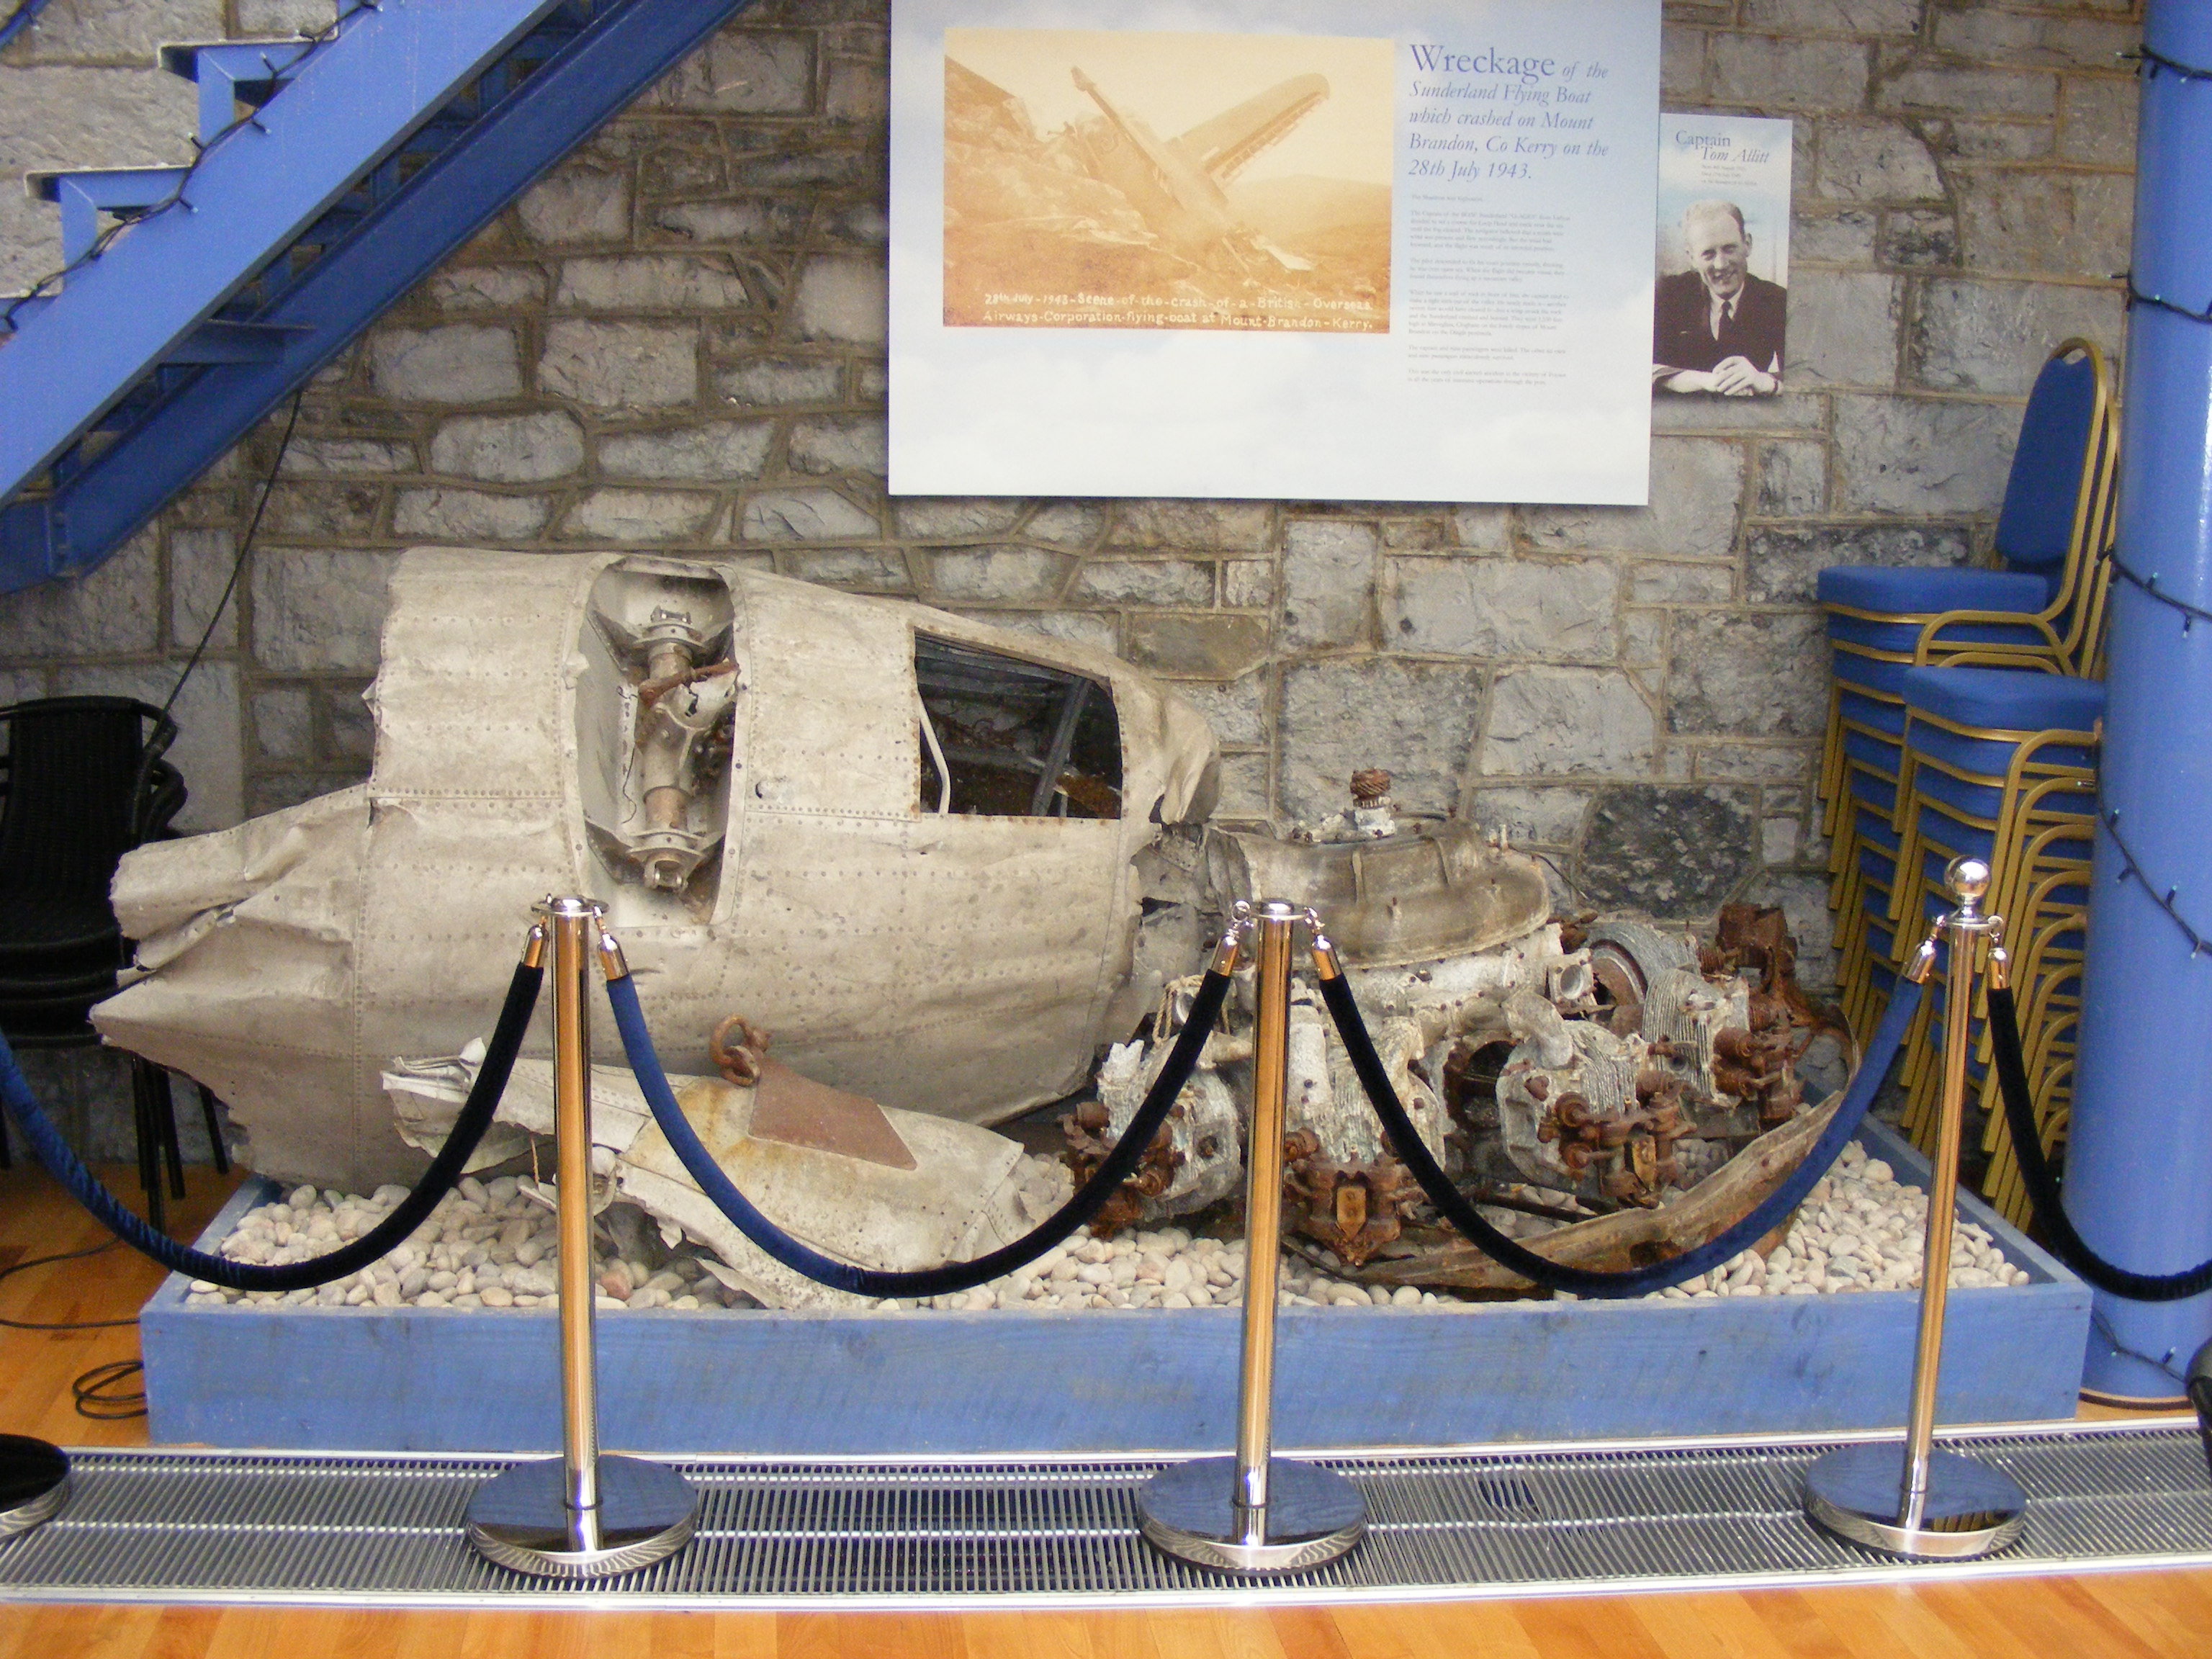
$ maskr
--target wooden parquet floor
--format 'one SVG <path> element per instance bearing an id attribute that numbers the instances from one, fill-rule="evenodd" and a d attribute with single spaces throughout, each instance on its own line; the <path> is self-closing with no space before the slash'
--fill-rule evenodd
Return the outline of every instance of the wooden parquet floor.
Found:
<path id="1" fill-rule="evenodd" d="M 0 1659 L 2212 1659 L 2212 1571 L 2188 1571 L 1806 1591 L 1715 1592 L 1244 1612 L 912 1614 L 459 1613 L 100 1606 L 0 1607 Z M 136 1332 L 123 1328 L 53 1334 L 0 1328 L 0 1429 L 77 1445 L 144 1443 L 144 1422 L 96 1423 L 74 1414 L 70 1382 L 94 1365 L 136 1355 Z M 0 1318 L 48 1322 L 129 1318 L 159 1281 L 159 1270 L 121 1248 L 0 1279 Z M 21 1168 L 0 1176 L 0 1266 L 101 1242 L 102 1231 L 43 1176 Z M 205 1224 L 234 1184 L 196 1170 L 191 1199 L 175 1211 L 180 1233 Z M 118 1191 L 131 1176 L 106 1171 Z"/>

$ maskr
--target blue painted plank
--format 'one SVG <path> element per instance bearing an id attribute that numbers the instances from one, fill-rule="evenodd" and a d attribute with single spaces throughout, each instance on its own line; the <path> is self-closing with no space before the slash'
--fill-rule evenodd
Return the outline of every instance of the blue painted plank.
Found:
<path id="1" fill-rule="evenodd" d="M 665 1453 L 862 1454 L 1222 1449 L 1233 1441 L 1240 1315 L 1232 1309 L 884 1316 L 659 1310 L 599 1319 L 602 1440 L 611 1448 Z M 1291 1309 L 1281 1314 L 1276 1439 L 1284 1447 L 1400 1445 L 1897 1426 L 1905 1415 L 1917 1298 L 1899 1291 L 1784 1298 L 1503 1304 L 1468 1313 Z M 154 1440 L 229 1445 L 451 1450 L 551 1450 L 558 1446 L 555 1311 L 187 1309 L 183 1281 L 171 1279 L 141 1317 Z M 1940 1400 L 1945 1424 L 2071 1416 L 2088 1290 L 1971 1198 L 1964 1205 L 2034 1284 L 1953 1293 Z M 1863 1138 L 1909 1177 L 1925 1170 L 1910 1149 L 1876 1127 Z M 249 1184 L 208 1232 L 212 1240 L 270 1190 Z"/>

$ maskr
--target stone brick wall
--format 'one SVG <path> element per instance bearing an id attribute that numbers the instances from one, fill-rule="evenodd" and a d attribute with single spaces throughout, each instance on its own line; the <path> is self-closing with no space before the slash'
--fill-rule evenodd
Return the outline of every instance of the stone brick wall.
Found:
<path id="1" fill-rule="evenodd" d="M 1228 815 L 1279 821 L 1332 809 L 1355 765 L 1387 765 L 1405 802 L 1494 822 L 1547 854 L 1583 900 L 1693 918 L 1739 894 L 1786 902 L 1810 945 L 1826 935 L 1809 785 L 1825 698 L 1813 575 L 1831 562 L 1958 563 L 1985 551 L 2023 392 L 2047 347 L 2071 333 L 2119 346 L 2132 160 L 2134 4 L 1954 4 L 1910 0 L 1669 0 L 1665 41 L 1666 106 L 1793 118 L 1797 125 L 1789 389 L 1774 400 L 1667 401 L 1657 410 L 1649 509 L 1277 501 L 890 501 L 884 492 L 885 38 L 882 0 L 763 0 L 504 215 L 313 385 L 238 599 L 184 708 L 198 826 L 298 800 L 361 775 L 371 737 L 358 694 L 374 669 L 385 578 L 399 549 L 421 543 L 717 554 L 839 587 L 908 597 L 1115 650 L 1186 685 L 1229 750 Z M 0 599 L 0 679 L 8 696 L 94 685 L 163 690 L 207 617 L 276 441 L 273 422 L 84 583 Z M 312 0 L 56 0 L 35 34 L 0 58 L 0 168 L 173 159 L 189 118 L 185 89 L 144 67 L 155 40 L 317 21 Z M 0 269 L 20 283 L 50 258 L 52 236 L 0 187 Z"/>

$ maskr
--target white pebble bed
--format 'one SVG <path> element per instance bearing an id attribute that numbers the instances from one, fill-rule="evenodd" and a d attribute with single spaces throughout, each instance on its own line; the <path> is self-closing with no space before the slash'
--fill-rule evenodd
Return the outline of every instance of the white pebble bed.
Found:
<path id="1" fill-rule="evenodd" d="M 483 1183 L 466 1177 L 406 1243 L 349 1279 L 309 1291 L 242 1293 L 195 1281 L 187 1304 L 505 1309 L 556 1305 L 555 1213 L 534 1182 L 505 1176 Z M 1709 1274 L 1652 1295 L 1669 1300 L 1917 1289 L 1927 1199 L 1853 1142 L 1801 1208 L 1788 1234 L 1766 1258 L 1747 1250 Z M 881 1302 L 875 1311 L 1182 1308 L 1241 1304 L 1245 1267 L 1243 1245 L 1172 1227 L 1101 1239 L 1080 1233 L 1018 1272 L 973 1291 L 915 1301 Z M 222 1246 L 222 1255 L 244 1262 L 288 1263 L 324 1253 L 368 1231 L 405 1195 L 388 1186 L 365 1198 L 303 1188 L 246 1212 Z M 687 1244 L 669 1253 L 664 1264 L 627 1259 L 601 1247 L 597 1306 L 605 1310 L 753 1307 L 751 1298 L 724 1284 Z M 1354 1285 L 1288 1253 L 1281 1260 L 1278 1296 L 1283 1305 L 1419 1308 L 1467 1311 L 1504 1304 L 1414 1289 Z M 1956 1289 L 2026 1284 L 2028 1273 L 2006 1261 L 1984 1228 L 1964 1222 L 1954 1230 L 1951 1285 Z"/>

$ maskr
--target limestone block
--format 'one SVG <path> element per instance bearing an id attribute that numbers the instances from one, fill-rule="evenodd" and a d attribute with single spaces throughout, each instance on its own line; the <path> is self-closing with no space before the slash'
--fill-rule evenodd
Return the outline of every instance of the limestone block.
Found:
<path id="1" fill-rule="evenodd" d="M 1019 546 L 938 550 L 927 556 L 932 588 L 940 598 L 957 602 L 996 601 L 1021 604 L 1047 603 L 1058 596 L 1075 562 L 1065 553 Z"/>
<path id="2" fill-rule="evenodd" d="M 954 539 L 1000 535 L 1012 529 L 1019 520 L 1026 503 L 1005 498 L 951 498 L 902 497 L 893 504 L 898 534 L 921 539 Z"/>
<path id="3" fill-rule="evenodd" d="M 1729 566 L 1702 563 L 1646 562 L 1637 565 L 1631 570 L 1630 599 L 1637 604 L 1725 604 L 1733 597 L 1734 573 Z"/>
<path id="4" fill-rule="evenodd" d="M 1385 520 L 1381 523 L 1382 546 L 1395 550 L 1417 551 L 1443 550 L 1455 545 L 1450 518 L 1434 514 L 1413 518 Z"/>
<path id="5" fill-rule="evenodd" d="M 888 216 L 880 204 L 872 200 L 826 205 L 821 222 L 821 232 L 835 240 L 870 247 L 886 246 L 889 238 Z"/>
<path id="6" fill-rule="evenodd" d="M 1227 683 L 1182 683 L 1176 689 L 1201 711 L 1219 743 L 1231 746 L 1261 746 L 1268 741 L 1267 678 L 1256 672 Z"/>
<path id="7" fill-rule="evenodd" d="M 1835 398 L 1837 506 L 1846 511 L 1900 514 L 1923 517 L 1936 514 L 1991 512 L 2002 497 L 2018 423 L 2017 409 L 1952 400 L 1846 395 Z"/>
<path id="8" fill-rule="evenodd" d="M 834 361 L 788 358 L 756 358 L 716 367 L 714 377 L 715 392 L 728 402 L 748 406 L 776 407 L 836 402 L 842 394 L 842 365 Z"/>
<path id="9" fill-rule="evenodd" d="M 532 309 L 544 303 L 546 284 L 544 271 L 537 265 L 497 264 L 465 266 L 434 273 L 424 283 L 422 290 L 436 307 L 444 311 L 510 313 L 519 309 Z"/>
<path id="10" fill-rule="evenodd" d="M 887 270 L 878 262 L 845 256 L 817 256 L 807 260 L 798 282 L 795 312 L 799 337 L 810 340 L 825 340 L 880 346 L 887 337 Z"/>
<path id="11" fill-rule="evenodd" d="M 367 767 L 373 758 L 375 732 L 374 719 L 366 700 L 366 687 L 325 684 L 319 688 L 330 735 L 330 748 L 332 757 Z"/>
<path id="12" fill-rule="evenodd" d="M 1819 752 L 1817 744 L 1805 742 L 1760 744 L 1730 741 L 1696 745 L 1695 771 L 1699 779 L 1795 786 L 1802 784 Z"/>
<path id="13" fill-rule="evenodd" d="M 1456 806 L 1475 738 L 1482 696 L 1484 672 L 1474 665 L 1370 658 L 1331 660 L 1289 667 L 1283 674 L 1279 781 L 1282 811 L 1293 817 L 1311 822 L 1346 806 L 1351 774 L 1377 766 L 1391 772 L 1393 798 L 1406 810 L 1437 812 Z"/>
<path id="14" fill-rule="evenodd" d="M 1249 614 L 1226 613 L 1195 614 L 1139 611 L 1128 617 L 1124 654 L 1138 665 L 1170 675 L 1224 681 L 1238 678 L 1264 660 L 1269 651 L 1269 627 L 1265 618 Z"/>
<path id="15" fill-rule="evenodd" d="M 883 121 L 888 108 L 888 76 L 884 68 L 878 64 L 839 58 L 830 64 L 825 95 L 825 112 L 833 121 L 866 125 Z"/>
<path id="16" fill-rule="evenodd" d="M 376 485 L 362 482 L 314 481 L 278 483 L 270 492 L 263 528 L 275 536 L 316 538 L 367 538 L 377 534 L 383 491 Z"/>
<path id="17" fill-rule="evenodd" d="M 1285 592 L 1285 642 L 1294 649 L 1349 646 L 1369 641 L 1375 587 L 1377 532 L 1372 525 L 1335 520 L 1292 520 L 1285 526 L 1283 569 Z"/>
<path id="18" fill-rule="evenodd" d="M 1264 502 L 1202 501 L 1145 501 L 1118 502 L 1106 544 L 1114 547 L 1167 547 L 1205 550 L 1259 551 L 1266 546 L 1273 525 L 1272 507 Z"/>
<path id="19" fill-rule="evenodd" d="M 1026 540 L 1054 546 L 1086 550 L 1097 544 L 1108 520 L 1104 505 L 1090 501 L 1064 501 L 1048 503 L 1035 512 L 1022 529 Z"/>
<path id="20" fill-rule="evenodd" d="M 574 417 L 563 411 L 554 410 L 528 415 L 462 416 L 444 422 L 434 436 L 429 452 L 433 472 L 507 483 L 544 481 L 575 472 L 584 460 L 582 430 Z"/>
<path id="21" fill-rule="evenodd" d="M 1662 28 L 1661 88 L 1664 107 L 1679 107 L 1683 102 L 1697 100 L 1705 91 L 1707 76 L 1706 60 L 1706 35 L 1704 31 L 1669 26 Z"/>
<path id="22" fill-rule="evenodd" d="M 1826 707 L 1826 658 L 1820 617 L 1808 611 L 1745 612 L 1682 611 L 1674 614 L 1667 686 L 1667 729 L 1674 734 L 1760 737 L 1817 737 L 1824 728 Z"/>
<path id="23" fill-rule="evenodd" d="M 654 254 L 571 258 L 562 263 L 553 305 L 563 310 L 695 313 L 750 309 L 754 302 L 741 277 L 723 257 L 692 254 Z"/>
<path id="24" fill-rule="evenodd" d="M 1935 388 L 2022 397 L 2029 391 L 2049 349 L 2070 337 L 2087 337 L 2113 354 L 2122 336 L 2125 316 L 2124 295 L 2118 288 L 1938 278 L 1924 284 L 1908 346 L 1908 362 L 1918 383 Z"/>
<path id="25" fill-rule="evenodd" d="M 1802 821 L 1795 816 L 1763 817 L 1759 822 L 1761 864 L 1769 867 L 1788 867 L 1796 861 L 1802 833 Z"/>
<path id="26" fill-rule="evenodd" d="M 1577 787 L 1483 787 L 1474 792 L 1468 817 L 1486 830 L 1504 830 L 1510 842 L 1571 847 L 1578 838 L 1582 821 L 1592 792 Z"/>
<path id="27" fill-rule="evenodd" d="M 1962 67 L 1924 67 L 1905 70 L 1882 80 L 1875 100 L 1877 108 L 1922 114 L 2004 115 L 2020 118 L 2049 118 L 2056 106 L 2056 78 L 2049 73 Z"/>
<path id="28" fill-rule="evenodd" d="M 174 825 L 181 833 L 194 834 L 230 827 L 244 817 L 243 715 L 238 667 L 232 662 L 204 659 L 179 692 L 171 712 L 179 732 L 166 757 L 182 773 L 190 795 Z M 129 696 L 158 707 L 167 701 L 178 681 L 182 664 L 162 663 L 126 666 L 70 665 L 56 673 L 55 694 Z"/>
<path id="29" fill-rule="evenodd" d="M 599 445 L 599 470 L 608 477 L 721 481 L 757 477 L 763 469 L 775 429 L 770 421 L 717 421 L 684 428 L 624 434 L 604 439 Z"/>
<path id="30" fill-rule="evenodd" d="M 1949 209 L 1894 210 L 1884 217 L 1878 258 L 1885 264 L 1908 268 L 1942 268 L 1959 264 L 1957 218 Z"/>
<path id="31" fill-rule="evenodd" d="M 264 547 L 255 550 L 251 576 L 254 624 L 254 654 L 263 668 L 280 672 L 327 671 L 371 672 L 378 665 L 381 626 L 388 607 L 388 582 L 398 554 L 326 549 Z"/>
<path id="32" fill-rule="evenodd" d="M 956 612 L 974 620 L 1050 640 L 1113 653 L 1117 651 L 1115 623 L 1112 616 L 1092 612 L 1058 611 L 963 611 Z"/>
<path id="33" fill-rule="evenodd" d="M 545 498 L 452 488 L 428 488 L 402 491 L 394 512 L 393 528 L 396 536 L 465 545 L 475 541 L 511 542 L 529 538 L 545 525 L 550 510 Z"/>
<path id="34" fill-rule="evenodd" d="M 814 76 L 812 43 L 808 34 L 750 29 L 724 29 L 664 77 L 642 101 L 648 106 L 687 112 L 792 115 L 806 113 L 811 104 Z"/>
<path id="35" fill-rule="evenodd" d="M 1509 659 L 1610 659 L 1615 653 L 1614 613 L 1619 577 L 1611 562 L 1599 558 L 1526 562 L 1498 557 L 1409 557 L 1389 559 L 1381 602 L 1383 635 L 1396 650 Z"/>
<path id="36" fill-rule="evenodd" d="M 2124 52 L 2133 49 L 2141 36 L 2138 27 L 2124 18 L 2102 19 L 2025 15 L 1983 6 L 1936 11 L 1933 19 L 1934 44 L 1940 49 L 1980 63 L 2029 64 L 2038 66 L 2107 68 Z"/>
<path id="37" fill-rule="evenodd" d="M 1511 519 L 1510 507 L 1493 506 L 1470 506 L 1456 508 L 1451 518 L 1457 546 L 1469 550 L 1487 551 L 1506 551 L 1511 547 Z"/>
<path id="38" fill-rule="evenodd" d="M 1868 84 L 1869 47 L 1851 42 L 1728 33 L 1715 35 L 1711 46 L 1711 95 L 1717 102 L 1747 106 L 1773 112 L 1855 110 L 1862 106 Z"/>
<path id="39" fill-rule="evenodd" d="M 690 326 L 631 322 L 562 320 L 550 324 L 538 370 L 539 389 L 597 407 L 665 407 L 693 402 L 697 392 L 696 331 Z"/>
<path id="40" fill-rule="evenodd" d="M 1759 491 L 1755 510 L 1759 516 L 1799 517 L 1821 511 L 1826 504 L 1826 445 L 1810 441 L 1782 441 L 1763 446 L 1759 454 Z"/>
<path id="41" fill-rule="evenodd" d="M 1532 542 L 1544 548 L 1601 548 L 1688 558 L 1724 557 L 1732 545 L 1744 480 L 1745 456 L 1738 446 L 1692 439 L 1662 437 L 1653 441 L 1650 506 L 1642 508 L 1578 506 L 1524 508 L 1523 525 Z M 1758 398 L 1712 399 L 1671 397 L 1654 398 L 1655 411 L 1680 403 L 1755 404 L 1775 400 Z"/>
<path id="42" fill-rule="evenodd" d="M 52 0 L 10 49 L 9 63 L 38 64 L 111 62 L 139 65 L 152 60 L 161 43 L 173 40 L 222 39 L 224 34 L 222 0 Z"/>
<path id="43" fill-rule="evenodd" d="M 236 537 L 226 528 L 179 526 L 169 532 L 170 641 L 188 651 L 205 636 L 211 650 L 230 650 L 237 642 L 237 605 L 227 591 L 236 558 Z"/>
<path id="44" fill-rule="evenodd" d="M 789 464 L 794 471 L 817 475 L 858 471 L 882 478 L 887 471 L 887 436 L 884 421 L 878 416 L 814 418 L 798 422 L 793 425 L 788 447 Z"/>
<path id="45" fill-rule="evenodd" d="M 1263 754 L 1224 755 L 1221 766 L 1221 795 L 1213 817 L 1217 822 L 1265 823 L 1271 817 L 1270 758 Z"/>
<path id="46" fill-rule="evenodd" d="M 1873 261 L 1878 217 L 1872 210 L 1853 208 L 1821 215 L 1800 209 L 1793 219 L 1791 245 L 1792 260 L 1823 262 L 1841 264 L 1865 264 Z"/>
<path id="47" fill-rule="evenodd" d="M 1207 606 L 1213 601 L 1215 583 L 1213 564 L 1180 559 L 1139 560 L 1098 559 L 1084 565 L 1073 592 L 1077 599 L 1098 602 L 1160 605 Z"/>
<path id="48" fill-rule="evenodd" d="M 703 532 L 716 510 L 716 496 L 701 492 L 609 488 L 592 491 L 568 511 L 561 532 L 569 538 L 653 543 L 695 538 Z"/>
<path id="49" fill-rule="evenodd" d="M 235 0 L 240 35 L 248 37 L 319 33 L 335 21 L 338 0 Z"/>
<path id="50" fill-rule="evenodd" d="M 380 474 L 411 471 L 416 465 L 413 445 L 392 440 L 347 437 L 316 437 L 295 434 L 284 456 L 283 476 Z"/>
<path id="51" fill-rule="evenodd" d="M 1273 562 L 1255 560 L 1226 561 L 1222 566 L 1221 605 L 1231 608 L 1266 608 L 1273 605 L 1277 589 L 1277 567 Z"/>
<path id="52" fill-rule="evenodd" d="M 0 294 L 21 291 L 61 265 L 58 219 L 53 206 L 31 199 L 15 180 L 33 169 L 184 164 L 191 155 L 186 136 L 193 130 L 193 92 L 184 81 L 151 68 L 85 68 L 58 66 L 7 67 L 0 104 Z"/>
<path id="53" fill-rule="evenodd" d="M 1785 361 L 1785 380 L 1800 389 L 1834 384 L 1885 387 L 1895 383 L 1897 331 L 1902 308 L 1899 280 L 1887 275 L 1799 270 L 1790 286 Z"/>
<path id="54" fill-rule="evenodd" d="M 1780 526 L 1756 529 L 1748 538 L 1746 562 L 1746 599 L 1753 605 L 1813 604 L 1819 571 L 1833 566 L 1862 565 L 1933 568 L 1961 566 L 1971 562 L 1972 542 L 1966 527 L 1958 524 Z"/>
<path id="55" fill-rule="evenodd" d="M 1652 425 L 1656 434 L 1698 434 L 1719 435 L 1759 433 L 1793 429 L 1815 434 L 1826 429 L 1827 412 L 1826 399 L 1817 395 L 1796 392 L 1786 387 L 1780 394 L 1765 397 L 1655 396 L 1652 404 Z M 1662 453 L 1655 442 L 1653 498 L 1660 496 L 1656 465 Z"/>
<path id="56" fill-rule="evenodd" d="M 678 203 L 659 207 L 653 222 L 659 228 L 698 242 L 729 244 L 787 244 L 797 240 L 806 230 L 807 213 L 804 203 L 778 198 L 757 197 L 733 201 Z"/>
<path id="57" fill-rule="evenodd" d="M 793 551 L 785 556 L 782 574 L 831 586 L 881 594 L 911 595 L 915 590 L 905 555 L 896 550 L 866 549 L 835 549 Z"/>
<path id="58" fill-rule="evenodd" d="M 2104 275 L 2124 268 L 2129 258 L 2133 184 L 2125 175 L 2072 173 L 2002 173 L 1985 176 L 1978 188 L 1963 194 L 1960 202 L 1961 263 L 1971 268 L 1992 270 Z"/>
<path id="59" fill-rule="evenodd" d="M 2037 118 L 1984 119 L 1962 117 L 1948 119 L 1944 124 L 1945 149 L 1960 161 L 2002 164 L 2018 163 L 2055 156 L 2056 132 L 2049 120 Z"/>
<path id="60" fill-rule="evenodd" d="M 2059 154 L 2067 160 L 2090 164 L 2124 167 L 2133 164 L 2140 92 L 2135 77 L 2069 76 L 2063 82 L 2060 101 Z"/>
<path id="61" fill-rule="evenodd" d="M 283 763 L 306 762 L 314 752 L 313 702 L 307 685 L 295 684 L 268 685 L 256 691 L 250 702 L 255 753 L 264 760 Z"/>
<path id="62" fill-rule="evenodd" d="M 627 173 L 572 163 L 562 167 L 529 189 L 517 202 L 516 211 L 529 238 L 540 245 L 552 246 L 621 241 L 629 238 L 630 223 L 630 185 Z"/>
<path id="63" fill-rule="evenodd" d="M 1627 785 L 1603 790 L 1597 797 L 1576 866 L 1576 884 L 1586 902 L 1601 909 L 1625 908 L 1666 919 L 1687 920 L 1713 914 L 1758 868 L 1753 791 L 1736 787 Z"/>
<path id="64" fill-rule="evenodd" d="M 99 567 L 82 576 L 51 580 L 0 597 L 0 658 L 50 659 L 152 652 L 159 647 L 161 625 L 159 532 L 150 526 L 140 531 Z"/>
<path id="65" fill-rule="evenodd" d="M 1922 15 L 1922 0 L 1745 0 L 1741 16 L 1742 26 L 1781 33 L 1840 33 L 1858 36 L 1910 37 L 1917 32 Z"/>
<path id="66" fill-rule="evenodd" d="M 1666 659 L 1668 613 L 1663 610 L 1623 607 L 1621 660 L 1626 666 L 1649 668 L 1662 665 Z"/>
<path id="67" fill-rule="evenodd" d="M 1621 776 L 1650 772 L 1654 757 L 1656 733 L 1652 712 L 1627 675 L 1619 671 L 1527 666 L 1501 672 L 1492 688 L 1485 722 L 1479 771 L 1486 776 Z"/>
<path id="68" fill-rule="evenodd" d="M 740 541 L 766 543 L 875 539 L 882 532 L 876 516 L 862 509 L 833 489 L 804 489 L 766 492 L 746 500 L 738 525 Z"/>
<path id="69" fill-rule="evenodd" d="M 397 401 L 463 404 L 499 401 L 520 397 L 523 385 L 513 332 L 506 327 L 478 324 L 453 324 L 419 329 L 400 328 L 380 330 L 368 339 L 368 356 L 372 384 L 378 395 Z"/>
<path id="70" fill-rule="evenodd" d="M 1826 198 L 1856 202 L 1899 202 L 1942 198 L 1943 182 L 1932 154 L 1920 137 L 1901 122 L 1883 120 L 1825 123 L 1820 130 L 1818 193 Z"/>

